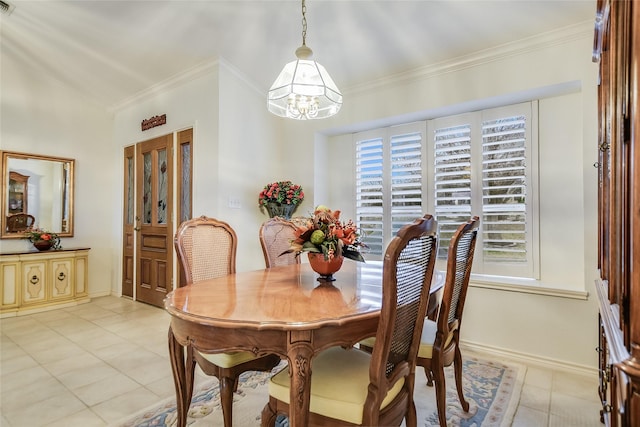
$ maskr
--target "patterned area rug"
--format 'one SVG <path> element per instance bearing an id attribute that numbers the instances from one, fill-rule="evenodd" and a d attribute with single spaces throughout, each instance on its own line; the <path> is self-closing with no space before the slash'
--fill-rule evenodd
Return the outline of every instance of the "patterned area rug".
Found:
<path id="1" fill-rule="evenodd" d="M 471 407 L 467 414 L 463 411 L 458 400 L 452 366 L 445 369 L 447 393 L 447 425 L 451 427 L 493 427 L 510 426 L 516 411 L 524 378 L 526 367 L 512 363 L 506 364 L 463 355 L 464 372 L 463 379 L 464 394 Z M 246 373 L 241 376 L 239 388 L 234 399 L 234 425 L 252 427 L 260 425 L 260 415 L 267 398 L 267 382 L 271 373 Z M 196 390 L 189 410 L 187 425 L 191 427 L 212 426 L 223 426 L 222 414 L 219 402 L 217 381 L 213 379 Z M 175 397 L 141 412 L 122 422 L 114 425 L 120 427 L 176 426 L 176 416 Z M 433 387 L 427 387 L 423 369 L 418 367 L 416 378 L 415 398 L 419 427 L 432 427 L 439 426 L 435 400 L 435 391 Z M 287 419 L 278 421 L 279 427 L 287 427 Z"/>

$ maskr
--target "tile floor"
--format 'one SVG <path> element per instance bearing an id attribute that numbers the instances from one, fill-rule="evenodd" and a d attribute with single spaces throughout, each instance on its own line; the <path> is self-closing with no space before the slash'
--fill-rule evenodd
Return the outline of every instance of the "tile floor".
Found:
<path id="1" fill-rule="evenodd" d="M 170 317 L 161 309 L 115 297 L 101 297 L 82 305 L 18 317 L 0 319 L 0 427 L 74 427 L 107 426 L 173 395 L 174 391 L 167 347 L 167 328 Z M 531 366 L 528 371 L 513 426 L 522 427 L 574 427 L 600 426 L 596 378 L 543 369 Z M 206 380 L 200 373 L 196 381 Z"/>

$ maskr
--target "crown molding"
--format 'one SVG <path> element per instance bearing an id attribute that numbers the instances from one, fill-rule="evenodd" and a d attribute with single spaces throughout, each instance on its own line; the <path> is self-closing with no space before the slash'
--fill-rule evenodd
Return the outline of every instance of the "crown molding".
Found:
<path id="1" fill-rule="evenodd" d="M 136 103 L 143 101 L 166 91 L 180 86 L 188 82 L 209 74 L 216 70 L 223 61 L 219 58 L 212 61 L 208 60 L 157 83 L 135 94 L 112 106 L 108 110 L 112 113 Z"/>
<path id="2" fill-rule="evenodd" d="M 343 94 L 355 95 L 362 92 L 406 82 L 423 80 L 439 75 L 455 72 L 485 64 L 549 48 L 551 46 L 569 43 L 586 37 L 590 39 L 593 35 L 593 22 L 587 21 L 570 26 L 537 35 L 448 60 L 402 72 L 343 88 Z M 208 60 L 151 86 L 114 105 L 107 110 L 111 113 L 150 98 L 158 94 L 180 86 L 190 81 L 211 73 L 222 65 L 245 84 L 259 95 L 265 93 L 257 84 L 249 79 L 239 69 L 221 57 L 214 60 Z"/>
<path id="3" fill-rule="evenodd" d="M 221 65 L 228 70 L 248 87 L 260 94 L 264 93 L 255 83 L 250 80 L 237 68 L 232 64 L 221 57 L 219 57 L 213 61 L 209 60 L 199 64 L 191 68 L 181 72 L 149 87 L 114 105 L 107 110 L 112 113 L 116 111 L 145 100 L 171 89 L 178 87 L 203 76 L 210 74 L 219 69 Z"/>
<path id="4" fill-rule="evenodd" d="M 590 39 L 593 37 L 593 21 L 585 21 L 580 23 L 527 38 L 518 40 L 448 60 L 383 77 L 378 79 L 350 86 L 343 90 L 344 94 L 354 95 L 359 93 L 397 84 L 426 79 L 439 75 L 455 72 L 493 62 L 549 48 L 551 46 L 569 43 L 586 37 Z"/>

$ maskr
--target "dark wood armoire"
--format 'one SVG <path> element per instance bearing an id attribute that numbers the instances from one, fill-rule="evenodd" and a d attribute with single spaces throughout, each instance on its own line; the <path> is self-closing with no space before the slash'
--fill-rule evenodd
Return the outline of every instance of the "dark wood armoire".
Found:
<path id="1" fill-rule="evenodd" d="M 599 67 L 598 110 L 599 118 L 598 153 L 599 185 L 599 249 L 598 256 L 600 275 L 596 288 L 600 305 L 599 327 L 599 393 L 603 404 L 602 421 L 611 426 L 640 426 L 640 120 L 639 116 L 640 64 L 640 0 L 597 0 L 593 58 Z"/>

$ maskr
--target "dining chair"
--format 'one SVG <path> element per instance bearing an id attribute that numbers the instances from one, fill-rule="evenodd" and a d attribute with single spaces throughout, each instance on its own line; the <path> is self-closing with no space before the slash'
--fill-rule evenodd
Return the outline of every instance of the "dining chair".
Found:
<path id="1" fill-rule="evenodd" d="M 437 252 L 436 222 L 431 215 L 426 215 L 401 228 L 386 249 L 383 264 L 382 287 L 382 306 L 376 336 L 377 344 L 371 353 L 355 348 L 332 347 L 319 353 L 312 361 L 310 383 L 310 402 L 309 425 L 314 426 L 393 426 L 399 426 L 404 419 L 408 427 L 415 427 L 418 421 L 413 397 L 416 359 Z M 269 400 L 262 413 L 262 427 L 273 427 L 278 415 L 287 415 L 289 408 L 290 384 L 288 368 L 284 368 L 269 380 Z"/>
<path id="2" fill-rule="evenodd" d="M 280 217 L 273 217 L 263 223 L 260 228 L 259 233 L 259 237 L 265 261 L 266 268 L 285 265 L 300 263 L 300 257 L 294 252 L 283 253 L 290 248 L 292 239 L 295 239 L 295 232 L 297 228 L 292 222 Z"/>
<path id="3" fill-rule="evenodd" d="M 24 231 L 33 226 L 35 222 L 35 217 L 29 214 L 21 213 L 17 213 L 6 217 L 6 231 L 11 232 L 15 232 Z"/>
<path id="4" fill-rule="evenodd" d="M 444 372 L 444 367 L 454 364 L 455 379 L 458 397 L 465 412 L 469 411 L 469 404 L 464 397 L 462 385 L 462 358 L 459 346 L 459 337 L 462 317 L 474 255 L 475 246 L 479 223 L 479 218 L 475 216 L 459 226 L 451 239 L 448 249 L 446 274 L 442 300 L 440 304 L 437 320 L 425 319 L 417 360 L 417 366 L 423 366 L 427 379 L 427 384 L 432 387 L 435 380 L 437 408 L 438 415 L 441 426 L 446 426 L 446 392 Z"/>
<path id="5" fill-rule="evenodd" d="M 230 225 L 217 219 L 201 216 L 201 217 L 182 222 L 173 241 L 188 284 L 196 284 L 201 281 L 235 273 L 236 267 L 237 235 Z M 221 403 L 225 427 L 232 427 L 233 394 L 237 389 L 239 375 L 247 371 L 271 371 L 280 361 L 279 355 L 268 355 L 259 357 L 248 351 L 239 351 L 209 354 L 198 351 L 196 340 L 187 347 L 187 358 L 191 360 L 188 376 L 188 397 L 190 401 L 193 388 L 195 366 L 196 362 L 205 374 L 217 377 L 219 381 Z"/>

